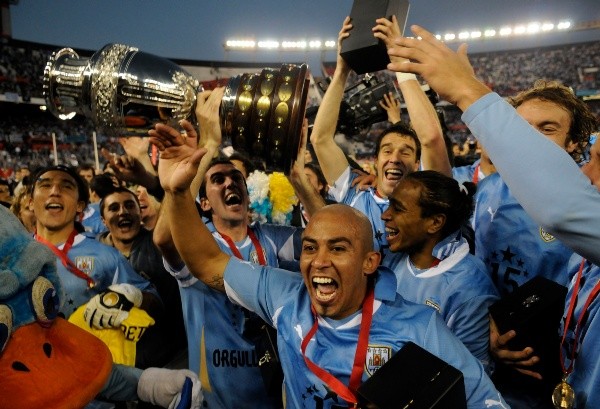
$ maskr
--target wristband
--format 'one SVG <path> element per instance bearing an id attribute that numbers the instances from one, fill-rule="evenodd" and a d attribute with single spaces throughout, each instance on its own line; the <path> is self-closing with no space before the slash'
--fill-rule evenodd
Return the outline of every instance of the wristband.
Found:
<path id="1" fill-rule="evenodd" d="M 415 80 L 416 82 L 417 78 L 416 75 L 412 73 L 402 72 L 396 72 L 396 77 L 398 84 L 400 84 L 406 81 L 411 80 Z"/>

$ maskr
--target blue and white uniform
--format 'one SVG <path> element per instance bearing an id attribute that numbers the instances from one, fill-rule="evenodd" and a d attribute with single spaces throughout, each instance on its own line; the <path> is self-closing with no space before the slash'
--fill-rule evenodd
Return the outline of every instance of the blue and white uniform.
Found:
<path id="1" fill-rule="evenodd" d="M 231 303 L 225 294 L 211 288 L 191 275 L 186 266 L 180 270 L 175 270 L 165 262 L 165 266 L 177 279 L 179 283 L 188 343 L 189 369 L 197 373 L 201 381 L 205 400 L 209 408 L 274 408 L 273 404 L 266 392 L 259 367 L 254 345 L 248 332 L 258 317 L 237 305 Z M 265 254 L 265 258 L 268 265 L 278 266 L 281 260 L 292 261 L 299 258 L 300 250 L 301 229 L 285 226 L 254 223 L 251 227 Z M 257 251 L 248 235 L 242 242 L 235 243 L 243 259 L 258 263 Z M 232 251 L 227 243 L 215 229 L 212 223 L 206 224 L 222 251 L 233 256 Z"/>
<path id="2" fill-rule="evenodd" d="M 585 263 L 580 292 L 577 299 L 574 317 L 578 319 L 590 289 L 599 281 L 600 273 L 600 193 L 564 150 L 535 130 L 505 101 L 498 94 L 490 93 L 481 98 L 468 108 L 462 116 L 463 120 L 482 144 L 514 195 L 533 219 L 551 233 L 593 264 Z M 583 322 L 580 330 L 579 349 L 569 381 L 576 393 L 576 409 L 600 407 L 600 371 L 598 353 L 600 334 L 599 300 L 597 299 L 589 306 L 587 318 Z M 570 280 L 565 310 L 565 317 L 573 289 L 573 279 L 579 267 L 580 258 L 574 255 L 565 274 Z M 567 341 L 566 356 L 570 356 L 573 335 L 571 331 Z M 513 148 L 520 145 L 518 151 Z"/>
<path id="3" fill-rule="evenodd" d="M 452 177 L 460 183 L 469 182 L 477 183 L 486 177 L 481 170 L 479 165 L 481 160 L 476 160 L 473 164 L 464 166 L 454 167 L 452 169 Z"/>
<path id="4" fill-rule="evenodd" d="M 397 292 L 405 299 L 414 303 L 428 305 L 436 310 L 453 333 L 482 364 L 489 374 L 490 370 L 488 307 L 499 299 L 498 292 L 489 278 L 482 262 L 470 253 L 468 244 L 458 231 L 447 237 L 435 246 L 433 254 L 440 262 L 435 267 L 419 270 L 412 264 L 408 255 L 404 253 L 387 253 L 382 263 L 394 271 L 397 281 Z"/>
<path id="5" fill-rule="evenodd" d="M 309 297 L 301 275 L 275 268 L 255 265 L 231 258 L 224 273 L 225 286 L 228 296 L 234 301 L 255 312 L 277 328 L 279 352 L 285 375 L 285 406 L 291 408 L 332 408 L 345 407 L 343 399 L 327 389 L 321 380 L 307 368 L 301 352 L 301 342 L 314 324 Z M 396 291 L 395 274 L 385 267 L 381 267 L 376 282 L 372 321 L 368 344 L 367 359 L 376 351 L 382 356 L 381 365 L 410 340 L 460 370 L 464 375 L 467 400 L 470 408 L 504 408 L 508 407 L 487 376 L 482 366 L 449 330 L 437 313 L 430 308 L 405 301 Z M 348 385 L 357 343 L 362 315 L 360 311 L 347 319 L 337 321 L 320 317 L 318 330 L 306 349 L 306 355 L 310 360 Z M 368 379 L 378 367 L 365 364 L 362 380 Z"/>
<path id="6" fill-rule="evenodd" d="M 475 255 L 483 261 L 489 274 L 503 297 L 534 277 L 540 275 L 566 286 L 567 278 L 565 274 L 567 264 L 573 252 L 538 224 L 534 222 L 517 201 L 498 173 L 493 173 L 478 183 L 473 221 L 473 227 L 475 234 Z"/>
<path id="7" fill-rule="evenodd" d="M 57 268 L 64 290 L 63 304 L 59 310 L 67 318 L 80 306 L 88 302 L 92 297 L 105 291 L 111 284 L 128 283 L 143 291 L 159 296 L 152 284 L 135 272 L 131 266 L 118 250 L 78 233 L 74 239 L 72 247 L 68 252 L 68 258 L 82 271 L 92 278 L 95 284 L 93 288 L 89 288 L 86 280 L 78 277 L 66 269 L 61 260 L 57 258 Z M 65 244 L 57 246 L 61 251 Z"/>
<path id="8" fill-rule="evenodd" d="M 91 238 L 96 236 L 109 230 L 108 229 L 105 224 L 100 213 L 99 203 L 91 203 L 84 209 L 83 216 L 81 222 L 85 229 L 90 234 Z"/>
<path id="9" fill-rule="evenodd" d="M 349 165 L 346 169 L 329 189 L 329 193 L 337 202 L 346 204 L 364 213 L 371 222 L 373 228 L 374 246 L 375 250 L 380 251 L 388 247 L 385 231 L 385 222 L 380 218 L 389 205 L 389 200 L 378 196 L 375 189 L 371 188 L 363 191 L 359 191 L 351 186 L 353 180 L 357 178 L 357 174 L 351 171 L 351 167 Z"/>

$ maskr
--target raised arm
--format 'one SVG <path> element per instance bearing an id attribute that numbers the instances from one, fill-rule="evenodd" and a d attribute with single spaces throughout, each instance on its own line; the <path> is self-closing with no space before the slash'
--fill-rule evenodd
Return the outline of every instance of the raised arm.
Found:
<path id="1" fill-rule="evenodd" d="M 308 122 L 305 118 L 302 129 L 302 137 L 300 147 L 295 161 L 291 170 L 289 179 L 294 189 L 296 195 L 302 204 L 309 217 L 319 209 L 325 206 L 325 202 L 323 198 L 311 184 L 306 175 L 304 170 L 305 166 L 305 156 L 308 128 Z"/>
<path id="2" fill-rule="evenodd" d="M 316 154 L 323 173 L 329 184 L 333 184 L 346 169 L 349 163 L 342 150 L 337 144 L 334 139 L 335 134 L 346 82 L 350 73 L 350 69 L 346 63 L 340 55 L 341 43 L 345 38 L 349 36 L 349 30 L 353 27 L 350 23 L 350 18 L 346 17 L 339 33 L 338 42 L 338 52 L 335 71 L 331 82 L 326 91 L 321 104 L 316 115 L 310 140 Z"/>
<path id="3" fill-rule="evenodd" d="M 412 26 L 413 33 L 422 39 L 399 38 L 395 40 L 396 46 L 387 52 L 392 55 L 410 59 L 410 62 L 390 63 L 389 69 L 416 73 L 424 77 L 431 87 L 444 99 L 455 104 L 464 112 L 463 119 L 485 149 L 514 196 L 534 220 L 579 254 L 596 264 L 600 264 L 600 194 L 565 151 L 533 128 L 505 101 L 496 94 L 488 95 L 492 91 L 475 78 L 466 54 L 466 46 L 461 46 L 456 53 L 438 40 L 428 31 L 418 26 Z M 595 159 L 593 166 L 600 167 L 600 157 Z"/>
<path id="4" fill-rule="evenodd" d="M 223 94 L 225 88 L 218 88 L 212 91 L 205 91 L 198 94 L 197 100 L 196 115 L 199 121 L 200 135 L 199 138 L 192 124 L 187 121 L 182 121 L 181 124 L 187 136 L 195 140 L 199 140 L 197 148 L 205 147 L 206 153 L 202 158 L 196 174 L 190 186 L 191 197 L 196 198 L 203 179 L 212 158 L 217 154 L 221 141 L 221 137 L 219 121 L 219 109 Z M 156 225 L 153 234 L 154 243 L 160 248 L 163 256 L 171 266 L 178 268 L 182 267 L 183 262 L 175 246 L 170 228 L 168 216 L 163 205 Z M 177 138 L 179 131 L 164 124 L 158 124 L 150 134 L 161 134 L 163 138 Z"/>
<path id="5" fill-rule="evenodd" d="M 221 251 L 211 234 L 203 222 L 195 206 L 195 200 L 190 191 L 190 186 L 197 172 L 201 159 L 206 153 L 206 148 L 196 149 L 196 135 L 159 132 L 155 130 L 150 132 L 151 142 L 157 146 L 161 153 L 158 172 L 162 187 L 165 191 L 165 198 L 162 205 L 165 209 L 163 215 L 167 217 L 174 243 L 179 254 L 192 274 L 208 285 L 224 292 L 223 275 L 229 256 Z"/>
<path id="6" fill-rule="evenodd" d="M 437 113 L 433 105 L 421 87 L 414 74 L 404 73 L 397 73 L 397 78 L 400 90 L 404 98 L 412 127 L 417 135 L 421 144 L 421 167 L 425 170 L 435 170 L 448 176 L 452 176 L 451 167 L 447 152 L 442 130 Z M 394 39 L 402 36 L 396 17 L 392 15 L 392 21 L 382 18 L 376 20 L 377 25 L 373 28 L 374 36 L 384 41 L 388 49 L 393 48 L 395 44 Z M 397 64 L 404 62 L 403 58 L 390 55 L 390 60 Z"/>

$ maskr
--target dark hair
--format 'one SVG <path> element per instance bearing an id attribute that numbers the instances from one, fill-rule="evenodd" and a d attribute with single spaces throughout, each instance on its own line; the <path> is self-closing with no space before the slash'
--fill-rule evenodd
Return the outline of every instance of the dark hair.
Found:
<path id="1" fill-rule="evenodd" d="M 115 193 L 128 193 L 130 194 L 134 197 L 139 209 L 140 205 L 139 200 L 136 194 L 132 191 L 127 188 L 123 187 L 114 187 L 113 185 L 112 191 L 111 191 L 101 198 L 100 202 L 99 203 L 100 214 L 103 218 L 104 217 L 103 212 L 104 212 L 105 200 L 107 197 Z"/>
<path id="2" fill-rule="evenodd" d="M 31 192 L 32 196 L 35 189 L 36 183 L 41 176 L 46 173 L 50 171 L 60 171 L 65 173 L 72 177 L 75 181 L 77 186 L 78 194 L 78 201 L 83 201 L 86 207 L 89 202 L 89 191 L 87 183 L 83 178 L 79 176 L 75 170 L 71 167 L 63 165 L 55 165 L 42 168 L 36 172 L 31 185 Z"/>
<path id="3" fill-rule="evenodd" d="M 443 238 L 460 228 L 471 216 L 473 209 L 473 196 L 476 190 L 476 185 L 470 182 L 466 182 L 461 185 L 454 179 L 444 175 L 436 171 L 427 170 L 414 172 L 409 174 L 404 177 L 404 181 L 409 181 L 420 185 L 422 188 L 418 203 L 421 208 L 421 213 L 422 217 L 428 217 L 437 214 L 443 214 L 447 217 L 445 224 L 441 231 Z"/>
<path id="4" fill-rule="evenodd" d="M 533 99 L 537 99 L 553 103 L 565 109 L 571 115 L 571 125 L 568 136 L 568 140 L 574 143 L 578 146 L 571 154 L 574 160 L 579 161 L 589 142 L 589 138 L 598 128 L 598 120 L 591 111 L 585 102 L 579 99 L 570 88 L 566 87 L 557 81 L 551 81 L 539 80 L 535 82 L 533 87 L 520 93 L 508 100 L 515 109 L 524 103 Z"/>
<path id="5" fill-rule="evenodd" d="M 114 191 L 119 188 L 114 186 L 112 178 L 106 174 L 99 174 L 94 176 L 90 182 L 89 187 L 91 191 L 96 193 L 101 199 Z"/>
<path id="6" fill-rule="evenodd" d="M 319 190 L 319 194 L 324 198 L 327 196 L 328 186 L 327 180 L 326 179 L 320 167 L 317 163 L 313 162 L 308 162 L 310 163 L 305 163 L 305 168 L 309 168 L 316 176 L 318 181 L 323 187 Z"/>
<path id="7" fill-rule="evenodd" d="M 225 164 L 230 165 L 235 167 L 231 161 L 226 157 L 222 156 L 218 156 L 213 158 L 209 164 L 206 171 L 207 173 L 213 167 L 220 164 Z M 200 185 L 198 197 L 201 199 L 206 197 L 206 173 Z M 197 207 L 200 209 L 201 216 L 208 218 L 210 220 L 212 220 L 212 214 L 210 211 L 206 211 L 202 210 L 200 206 Z M 244 183 L 247 190 L 245 178 L 244 179 Z"/>
<path id="8" fill-rule="evenodd" d="M 96 176 L 96 171 L 95 167 L 89 164 L 80 164 L 76 169 L 77 173 L 79 174 L 80 171 L 85 170 L 92 170 L 94 176 L 95 174 Z"/>
<path id="9" fill-rule="evenodd" d="M 421 144 L 414 130 L 409 126 L 403 122 L 398 122 L 393 125 L 387 128 L 381 133 L 377 139 L 376 143 L 375 156 L 377 157 L 379 153 L 381 146 L 382 141 L 386 135 L 392 133 L 396 133 L 401 135 L 404 137 L 411 138 L 415 142 L 416 148 L 416 152 L 415 152 L 417 160 L 421 159 L 420 158 L 421 152 Z"/>
<path id="10" fill-rule="evenodd" d="M 13 189 L 10 182 L 8 180 L 0 178 L 0 185 L 4 185 L 8 187 L 9 191 L 9 195 L 12 196 L 13 196 Z"/>
<path id="11" fill-rule="evenodd" d="M 233 152 L 227 159 L 230 161 L 235 160 L 239 160 L 243 165 L 246 170 L 247 175 L 248 175 L 254 171 L 256 167 L 255 166 L 251 160 L 245 155 L 239 152 Z"/>

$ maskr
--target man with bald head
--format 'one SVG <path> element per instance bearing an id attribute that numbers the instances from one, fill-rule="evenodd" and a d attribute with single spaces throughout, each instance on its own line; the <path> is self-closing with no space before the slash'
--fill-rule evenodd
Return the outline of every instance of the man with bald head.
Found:
<path id="1" fill-rule="evenodd" d="M 391 270 L 379 266 L 381 255 L 373 249 L 373 237 L 370 222 L 365 215 L 347 205 L 337 204 L 324 207 L 313 215 L 303 235 L 300 263 L 301 275 L 277 268 L 245 262 L 222 252 L 199 216 L 189 188 L 205 149 L 196 150 L 193 138 L 165 134 L 153 136 L 150 140 L 162 150 L 158 176 L 165 191 L 166 212 L 176 248 L 191 273 L 212 288 L 226 293 L 230 300 L 257 314 L 265 321 L 277 329 L 278 349 L 285 377 L 285 407 L 313 407 L 332 408 L 357 403 L 356 389 L 378 369 L 367 365 L 367 356 L 377 348 L 389 358 L 408 342 L 413 342 L 460 370 L 464 376 L 468 407 L 506 407 L 481 365 L 452 333 L 433 309 L 407 302 L 396 291 L 395 276 Z"/>

